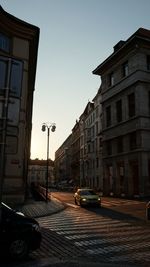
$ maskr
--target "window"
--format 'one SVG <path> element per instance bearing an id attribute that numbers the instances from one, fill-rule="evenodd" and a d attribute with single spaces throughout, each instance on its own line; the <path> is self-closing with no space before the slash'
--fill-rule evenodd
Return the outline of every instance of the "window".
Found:
<path id="1" fill-rule="evenodd" d="M 114 72 L 113 72 L 109 74 L 109 86 L 113 86 L 114 84 Z"/>
<path id="2" fill-rule="evenodd" d="M 99 140 L 99 146 L 101 149 L 102 145 L 102 137 L 100 137 Z"/>
<path id="3" fill-rule="evenodd" d="M 91 128 L 91 137 L 93 138 L 95 134 L 95 130 L 93 125 Z"/>
<path id="4" fill-rule="evenodd" d="M 3 88 L 7 87 L 7 80 L 8 66 L 8 60 L 3 60 L 3 58 L 1 59 L 0 57 L 0 89 L 5 89 Z"/>
<path id="5" fill-rule="evenodd" d="M 130 134 L 129 137 L 129 142 L 130 150 L 133 150 L 137 148 L 136 134 L 136 132 L 134 132 Z"/>
<path id="6" fill-rule="evenodd" d="M 98 122 L 96 122 L 95 125 L 95 130 L 97 136 L 98 134 Z"/>
<path id="7" fill-rule="evenodd" d="M 148 181 L 150 185 L 150 160 L 148 160 Z"/>
<path id="8" fill-rule="evenodd" d="M 11 70 L 10 85 L 10 89 L 16 96 L 20 96 L 21 90 L 22 74 L 22 62 L 21 62 L 14 60 L 13 59 L 11 66 Z"/>
<path id="9" fill-rule="evenodd" d="M 96 119 L 98 116 L 98 111 L 99 111 L 97 106 L 96 109 Z"/>
<path id="10" fill-rule="evenodd" d="M 149 116 L 150 114 L 150 90 L 148 93 L 148 106 Z"/>
<path id="11" fill-rule="evenodd" d="M 119 153 L 123 152 L 123 137 L 121 136 L 117 138 L 117 152 Z"/>
<path id="12" fill-rule="evenodd" d="M 106 144 L 106 151 L 107 155 L 111 155 L 112 153 L 112 145 L 111 141 L 107 141 Z"/>
<path id="13" fill-rule="evenodd" d="M 94 147 L 95 149 L 94 142 L 95 141 L 91 142 L 91 152 L 94 152 L 95 151 Z"/>
<path id="14" fill-rule="evenodd" d="M 91 138 L 91 129 L 89 128 L 87 128 L 86 134 L 88 142 Z"/>
<path id="15" fill-rule="evenodd" d="M 147 70 L 150 70 L 150 55 L 147 55 Z"/>
<path id="16" fill-rule="evenodd" d="M 10 58 L 0 57 L 0 90 L 4 90 L 7 87 L 11 88 L 10 89 L 10 94 L 12 94 L 16 96 L 20 96 L 21 92 L 21 88 L 23 68 L 23 64 L 22 62 L 17 60 L 13 60 Z"/>
<path id="17" fill-rule="evenodd" d="M 129 73 L 128 61 L 126 62 L 122 65 L 122 73 L 123 77 L 126 77 Z"/>
<path id="18" fill-rule="evenodd" d="M 106 125 L 108 128 L 111 124 L 111 106 L 108 106 L 106 109 Z"/>
<path id="19" fill-rule="evenodd" d="M 116 102 L 116 112 L 117 122 L 121 122 L 122 120 L 122 100 L 120 100 Z"/>
<path id="20" fill-rule="evenodd" d="M 6 51 L 4 52 L 9 52 L 10 48 L 10 39 L 6 36 L 4 34 L 0 33 L 0 49 Z"/>
<path id="21" fill-rule="evenodd" d="M 95 169 L 95 160 L 93 158 L 92 163 L 92 168 Z"/>
<path id="22" fill-rule="evenodd" d="M 83 136 L 81 136 L 80 139 L 80 144 L 82 147 L 83 143 L 83 139 L 84 141 Z"/>
<path id="23" fill-rule="evenodd" d="M 99 166 L 99 158 L 96 158 L 96 168 L 100 167 Z"/>
<path id="24" fill-rule="evenodd" d="M 6 154 L 16 154 L 17 153 L 18 143 L 18 138 L 13 136 L 7 136 L 6 139 L 6 145 L 7 143 L 6 148 Z"/>
<path id="25" fill-rule="evenodd" d="M 129 117 L 131 117 L 135 116 L 135 97 L 134 93 L 130 93 L 132 94 L 128 95 L 128 113 Z"/>
<path id="26" fill-rule="evenodd" d="M 19 118 L 20 114 L 19 115 L 20 107 L 20 100 L 15 98 L 11 98 L 10 96 L 9 100 L 8 109 L 8 124 L 11 125 L 17 126 L 19 122 Z"/>

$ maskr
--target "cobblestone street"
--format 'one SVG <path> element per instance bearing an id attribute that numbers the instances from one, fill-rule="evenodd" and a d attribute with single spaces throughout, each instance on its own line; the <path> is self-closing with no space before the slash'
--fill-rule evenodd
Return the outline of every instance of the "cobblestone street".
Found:
<path id="1" fill-rule="evenodd" d="M 57 214 L 47 217 L 39 218 L 38 220 L 43 230 L 43 242 L 40 250 L 32 254 L 33 258 L 40 259 L 43 257 L 59 258 L 61 260 L 79 260 L 80 258 L 95 262 L 100 262 L 116 264 L 134 264 L 134 266 L 149 266 L 150 262 L 149 260 L 150 256 L 150 235 L 149 226 L 141 223 L 135 223 L 128 221 L 108 218 L 103 215 L 98 215 L 90 211 L 78 209 L 67 208 L 66 210 Z"/>

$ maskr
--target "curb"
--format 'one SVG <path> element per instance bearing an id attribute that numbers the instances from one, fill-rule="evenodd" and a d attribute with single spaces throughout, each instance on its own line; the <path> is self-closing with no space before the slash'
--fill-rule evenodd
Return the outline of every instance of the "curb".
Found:
<path id="1" fill-rule="evenodd" d="M 22 212 L 27 216 L 31 217 L 36 218 L 47 216 L 54 214 L 63 210 L 67 207 L 66 206 L 58 200 L 52 197 L 50 201 L 46 203 L 45 201 L 37 201 L 31 200 L 21 207 L 20 210 Z"/>

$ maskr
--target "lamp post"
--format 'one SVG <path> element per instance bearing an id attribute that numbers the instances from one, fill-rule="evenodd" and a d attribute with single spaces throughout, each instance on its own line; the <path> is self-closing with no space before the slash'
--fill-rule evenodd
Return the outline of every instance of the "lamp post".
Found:
<path id="1" fill-rule="evenodd" d="M 54 132 L 56 128 L 56 127 L 55 123 L 53 123 L 49 125 L 45 123 L 43 123 L 42 127 L 42 131 L 46 131 L 47 128 L 47 159 L 46 174 L 46 203 L 48 200 L 48 178 L 49 174 L 48 176 L 49 172 L 48 170 L 49 164 L 49 142 L 50 128 L 52 132 Z"/>

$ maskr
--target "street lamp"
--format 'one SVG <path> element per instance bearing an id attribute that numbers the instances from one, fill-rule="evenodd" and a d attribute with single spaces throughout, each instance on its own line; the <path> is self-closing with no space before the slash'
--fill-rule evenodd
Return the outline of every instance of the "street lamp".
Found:
<path id="1" fill-rule="evenodd" d="M 55 132 L 56 128 L 56 127 L 55 123 L 53 123 L 49 125 L 45 123 L 43 123 L 42 127 L 42 131 L 45 132 L 47 128 L 47 162 L 46 177 L 46 203 L 48 200 L 48 176 L 49 170 L 48 172 L 49 162 L 49 142 L 50 128 L 52 132 Z"/>

